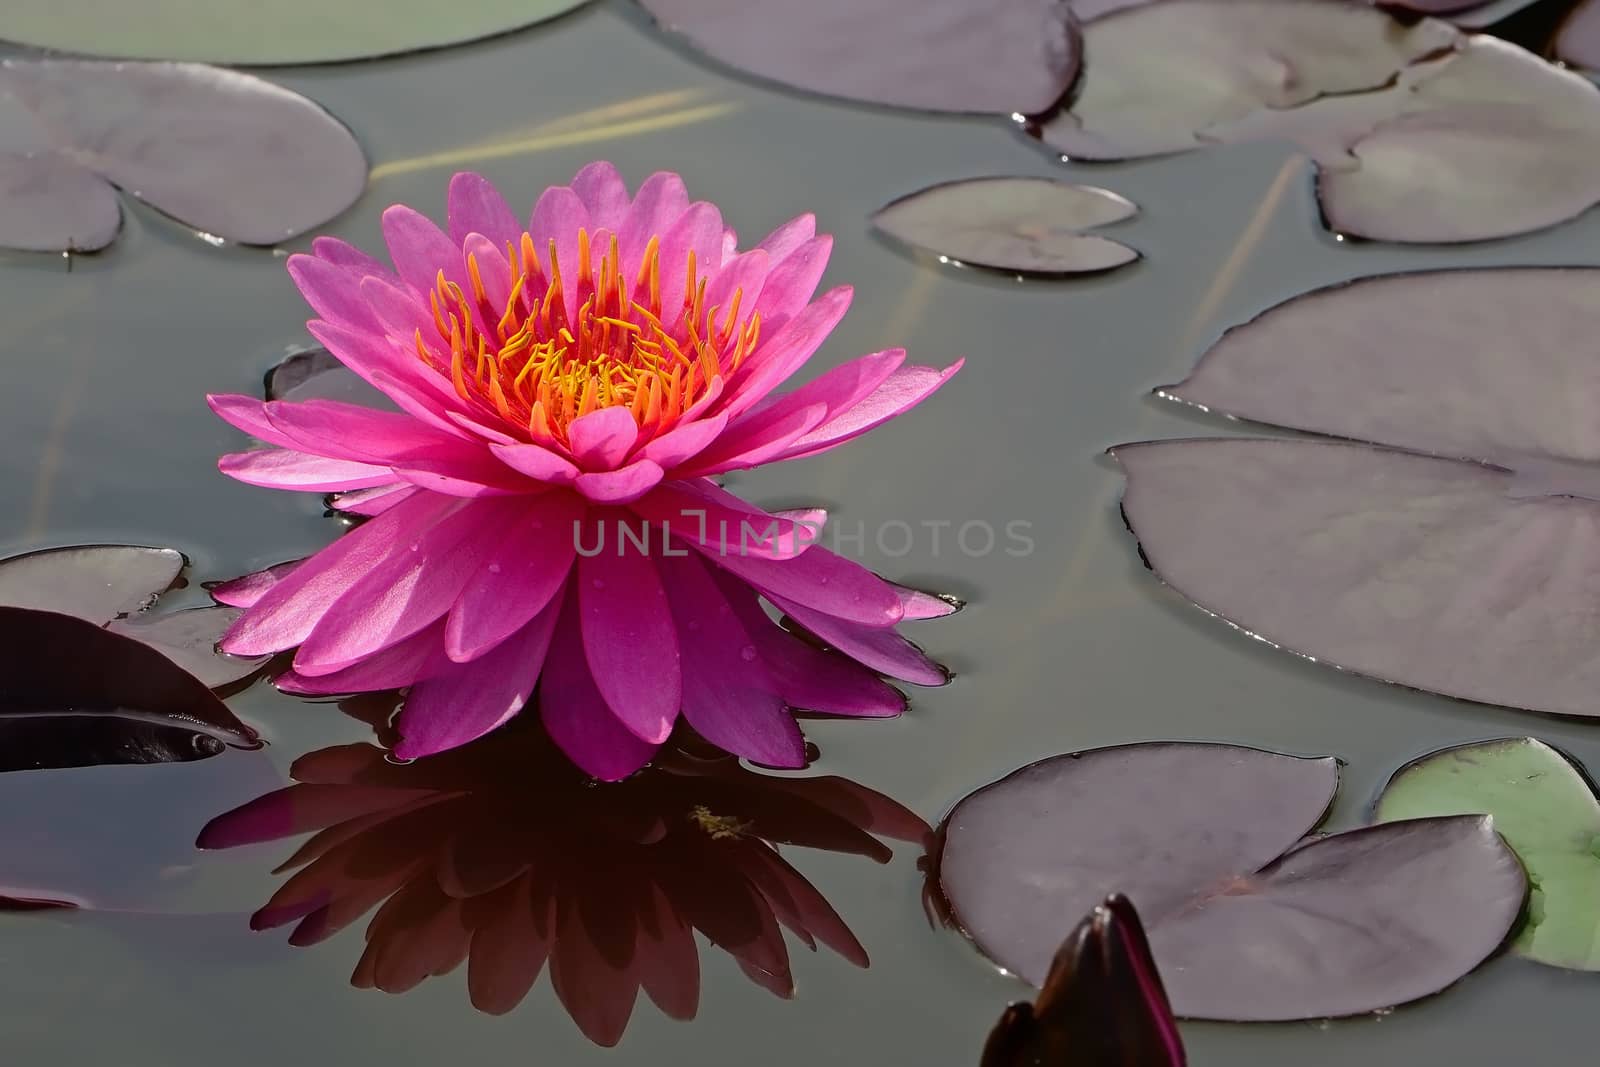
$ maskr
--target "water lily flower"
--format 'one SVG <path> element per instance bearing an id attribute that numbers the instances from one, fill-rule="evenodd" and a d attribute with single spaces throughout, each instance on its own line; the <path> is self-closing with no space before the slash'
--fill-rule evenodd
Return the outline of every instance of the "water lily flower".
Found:
<path id="1" fill-rule="evenodd" d="M 1058 952 L 1036 1002 L 1010 1005 L 988 1039 L 979 1067 L 1033 1067 L 1070 1064 L 1074 1067 L 1186 1067 L 1186 1054 L 1138 914 L 1126 896 L 1113 893 L 1072 931 Z"/>
<path id="2" fill-rule="evenodd" d="M 398 994 L 466 962 L 468 994 L 477 1009 L 500 1015 L 518 1006 L 547 967 L 554 992 L 588 1038 L 608 1047 L 620 1041 L 641 989 L 671 1018 L 693 1019 L 700 999 L 696 930 L 733 957 L 750 980 L 784 998 L 795 988 L 783 926 L 813 950 L 819 942 L 857 966 L 869 965 L 864 948 L 822 894 L 777 852 L 772 840 L 888 862 L 893 852 L 881 838 L 920 842 L 932 831 L 917 815 L 880 793 L 838 777 L 777 777 L 751 772 L 731 757 L 670 746 L 641 774 L 614 788 L 596 791 L 529 719 L 442 755 L 397 766 L 377 747 L 360 743 L 320 750 L 295 761 L 294 783 L 213 819 L 199 836 L 202 848 L 236 847 L 316 831 L 279 870 L 293 872 L 250 921 L 256 930 L 293 925 L 290 942 L 302 948 L 326 941 L 376 907 L 351 984 Z"/>
<path id="3" fill-rule="evenodd" d="M 822 345 L 852 300 L 848 286 L 814 297 L 832 244 L 805 214 L 743 252 L 713 204 L 690 201 L 678 175 L 656 173 L 632 197 L 613 166 L 596 162 L 539 198 L 525 226 L 481 175 L 457 174 L 449 187 L 448 234 L 409 207 L 391 206 L 382 218 L 392 269 L 341 241 L 323 237 L 287 267 L 318 317 L 308 327 L 338 360 L 389 397 L 398 412 L 324 400 L 263 402 L 237 394 L 209 398 L 219 416 L 272 447 L 222 457 L 221 470 L 252 485 L 333 494 L 334 506 L 370 519 L 298 566 L 252 576 L 215 591 L 219 600 L 247 609 L 220 646 L 242 656 L 298 649 L 281 688 L 310 695 L 408 687 L 397 754 L 411 759 L 463 744 L 505 723 L 538 691 L 544 727 L 579 766 L 600 779 L 622 779 L 647 762 L 680 718 L 722 749 L 773 766 L 801 766 L 805 747 L 791 708 L 845 716 L 894 716 L 905 698 L 879 676 L 940 685 L 945 673 L 896 631 L 897 623 L 952 611 L 941 599 L 900 588 L 814 543 L 821 512 L 771 515 L 722 490 L 713 479 L 729 471 L 820 454 L 873 429 L 931 395 L 957 370 L 906 366 L 902 349 L 864 355 L 788 392 L 776 392 Z M 816 639 L 809 642 L 770 621 L 763 599 Z"/>

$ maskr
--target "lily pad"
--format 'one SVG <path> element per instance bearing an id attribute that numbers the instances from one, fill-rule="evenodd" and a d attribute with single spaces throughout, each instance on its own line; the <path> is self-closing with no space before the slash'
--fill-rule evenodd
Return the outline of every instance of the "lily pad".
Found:
<path id="1" fill-rule="evenodd" d="M 191 63 L 117 63 L 79 60 L 8 58 L 0 61 L 0 246 L 36 251 L 97 250 L 115 239 L 120 215 L 113 186 L 206 235 L 248 244 L 271 245 L 321 225 L 351 205 L 365 189 L 368 163 L 350 131 L 311 100 L 251 75 Z M 71 26 L 95 24 L 79 7 L 71 9 Z"/>
<path id="2" fill-rule="evenodd" d="M 152 648 L 76 617 L 24 608 L 0 607 L 0 896 L 8 907 L 18 902 L 54 902 L 57 906 L 174 911 L 193 874 L 190 840 L 212 806 L 234 803 L 276 780 L 269 763 L 257 753 L 256 736 L 207 687 Z"/>
<path id="3" fill-rule="evenodd" d="M 1531 887 L 1528 919 L 1510 948 L 1519 955 L 1557 967 L 1600 971 L 1600 803 L 1589 780 L 1568 757 L 1536 738 L 1508 738 L 1449 748 L 1412 762 L 1394 775 L 1375 804 L 1375 818 L 1381 821 L 1456 814 L 1487 813 L 1526 866 Z"/>
<path id="4" fill-rule="evenodd" d="M 1600 89 L 1506 41 L 1463 34 L 1431 18 L 1404 29 L 1378 9 L 1312 0 L 1171 0 L 1114 12 L 1087 24 L 1084 45 L 1095 59 L 1070 110 L 1039 128 L 1044 141 L 1077 159 L 1114 159 L 1183 151 L 1207 145 L 1286 139 L 1305 149 L 1317 163 L 1319 198 L 1328 224 L 1341 233 L 1390 241 L 1455 242 L 1503 237 L 1559 223 L 1600 202 L 1600 174 L 1591 163 L 1600 149 Z"/>
<path id="5" fill-rule="evenodd" d="M 35 551 L 0 561 L 0 605 L 56 611 L 100 624 L 145 610 L 177 581 L 186 563 L 182 554 L 174 549 L 123 545 L 86 545 Z"/>
<path id="6" fill-rule="evenodd" d="M 1592 610 L 1594 574 L 1600 569 L 1600 444 L 1587 413 L 1600 368 L 1590 342 L 1600 322 L 1593 298 L 1600 269 L 1454 270 L 1380 277 L 1302 295 L 1225 334 L 1186 381 L 1163 394 L 1219 413 L 1391 447 L 1309 440 L 1249 439 L 1169 441 L 1114 448 L 1129 479 L 1123 510 L 1152 569 L 1185 596 L 1251 634 L 1325 663 L 1381 679 L 1475 701 L 1570 715 L 1600 716 L 1599 620 Z"/>
<path id="7" fill-rule="evenodd" d="M 1079 231 L 1127 219 L 1137 213 L 1136 205 L 1111 191 L 1041 178 L 1009 177 L 965 180 L 936 185 L 890 203 L 872 217 L 876 228 L 905 243 L 934 253 L 948 262 L 1022 274 L 1062 275 L 1110 270 L 1140 258 L 1136 251 L 1108 238 L 1084 234 Z"/>
<path id="8" fill-rule="evenodd" d="M 719 61 L 752 74 L 810 92 L 896 107 L 956 113 L 1041 113 L 1054 108 L 1073 83 L 1079 67 L 1079 40 L 1068 0 L 896 0 L 807 0 L 640 0 L 663 27 L 683 34 L 695 47 Z"/>
<path id="9" fill-rule="evenodd" d="M 376 57 L 458 44 L 526 27 L 571 11 L 588 0 L 458 0 L 444 5 L 433 0 L 270 0 L 77 0 L 69 6 L 45 0 L 9 0 L 0 15 L 0 39 L 42 48 L 100 56 L 146 59 L 194 60 L 239 65 L 310 64 Z"/>
<path id="10" fill-rule="evenodd" d="M 1595 0 L 1583 0 L 1569 14 L 1558 31 L 1554 46 L 1555 57 L 1568 64 L 1589 70 L 1600 70 L 1600 3 Z"/>
<path id="11" fill-rule="evenodd" d="M 1302 759 L 1224 745 L 1155 743 L 1087 751 L 1035 763 L 961 800 L 947 818 L 938 876 L 952 915 L 988 956 L 1036 985 L 1045 980 L 1060 915 L 1082 913 L 1110 892 L 1122 892 L 1139 906 L 1174 1010 L 1179 1016 L 1246 1021 L 1306 1019 L 1367 1013 L 1433 994 L 1460 978 L 1499 947 L 1521 910 L 1527 889 L 1521 866 L 1484 817 L 1424 818 L 1295 842 L 1321 819 L 1338 783 L 1335 761 Z"/>
<path id="12" fill-rule="evenodd" d="M 1036 1002 L 1011 1004 L 990 1035 L 979 1067 L 1033 1067 L 1070 1064 L 1074 1067 L 1185 1067 L 1185 1052 L 1138 914 L 1128 899 L 1115 893 L 1080 923 L 1058 951 Z"/>
<path id="13" fill-rule="evenodd" d="M 87 545 L 42 550 L 0 560 L 0 605 L 51 611 L 71 615 L 149 645 L 211 687 L 223 687 L 251 675 L 267 657 L 236 657 L 216 651 L 216 643 L 239 614 L 235 608 L 210 606 L 165 613 L 145 613 L 178 580 L 185 563 L 183 555 L 174 549 L 119 545 Z"/>
<path id="14" fill-rule="evenodd" d="M 1170 0 L 1118 9 L 1087 22 L 1083 29 L 1083 51 L 1091 57 L 1069 109 L 1041 127 L 1042 140 L 1077 160 L 1113 160 L 1180 152 L 1212 143 L 1206 131 L 1264 110 L 1287 113 L 1323 96 L 1364 92 L 1384 88 L 1405 66 L 1458 42 L 1458 30 L 1427 18 L 1406 29 L 1377 8 L 1317 0 Z"/>

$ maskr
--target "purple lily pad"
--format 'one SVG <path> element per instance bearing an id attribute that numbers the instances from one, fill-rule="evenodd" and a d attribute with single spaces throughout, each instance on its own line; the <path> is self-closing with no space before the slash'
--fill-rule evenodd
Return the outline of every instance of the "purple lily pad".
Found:
<path id="1" fill-rule="evenodd" d="M 113 186 L 202 233 L 248 244 L 272 245 L 322 224 L 352 204 L 366 186 L 367 160 L 348 130 L 311 100 L 256 77 L 198 64 L 7 58 L 0 67 L 0 245 L 33 251 L 96 250 L 112 242 L 119 226 Z"/>
<path id="2" fill-rule="evenodd" d="M 640 0 L 663 27 L 682 33 L 695 47 L 722 62 L 755 75 L 814 93 L 904 108 L 957 113 L 1042 113 L 1054 108 L 1075 80 L 1080 58 L 1076 26 L 1067 0 L 989 0 L 981 5 L 965 0 L 809 0 Z"/>
<path id="3" fill-rule="evenodd" d="M 1564 221 L 1600 202 L 1600 174 L 1591 163 L 1600 149 L 1600 89 L 1503 40 L 1462 34 L 1446 23 L 1426 18 L 1405 29 L 1376 9 L 1311 0 L 1171 0 L 1117 11 L 1085 26 L 1085 48 L 1095 58 L 1070 109 L 1038 128 L 1042 139 L 1075 159 L 1115 159 L 1184 151 L 1207 145 L 1287 139 L 1305 149 L 1318 165 L 1318 195 L 1328 224 L 1341 233 L 1383 240 L 1432 243 L 1483 240 L 1527 232 Z"/>
<path id="4" fill-rule="evenodd" d="M 1297 440 L 1176 441 L 1115 448 L 1130 480 L 1123 508 L 1152 568 L 1185 596 L 1254 635 L 1321 661 L 1379 679 L 1486 703 L 1578 716 L 1600 716 L 1593 648 L 1600 630 L 1589 605 L 1600 545 L 1594 529 L 1600 490 L 1600 447 L 1587 416 L 1596 370 L 1591 344 L 1597 321 L 1592 296 L 1600 270 L 1575 268 L 1429 272 L 1373 278 L 1300 296 L 1225 334 L 1186 381 L 1163 394 L 1223 414 L 1392 447 Z"/>
<path id="5" fill-rule="evenodd" d="M 1378 9 L 1323 0 L 1168 0 L 1118 9 L 1084 24 L 1084 53 L 1091 58 L 1069 109 L 1039 128 L 1044 142 L 1077 160 L 1115 160 L 1179 152 L 1211 144 L 1210 130 L 1261 111 L 1288 113 L 1323 96 L 1379 90 L 1412 62 L 1455 44 L 1460 34 L 1446 23 L 1425 19 L 1406 29 Z"/>
<path id="6" fill-rule="evenodd" d="M 190 840 L 211 810 L 250 796 L 277 779 L 269 763 L 258 754 L 256 736 L 205 685 L 150 647 L 78 618 L 24 608 L 0 607 L 0 897 L 7 902 L 54 902 L 58 907 L 171 910 L 194 872 Z"/>
<path id="7" fill-rule="evenodd" d="M 1115 893 L 1083 920 L 1058 950 L 1036 1003 L 1012 1003 L 989 1036 L 979 1067 L 1030 1067 L 1071 1064 L 1075 1067 L 1185 1067 L 1185 1052 L 1139 916 L 1128 898 Z"/>
<path id="8" fill-rule="evenodd" d="M 143 611 L 177 581 L 185 564 L 184 556 L 174 549 L 123 545 L 87 545 L 35 551 L 0 561 L 0 605 L 48 610 L 68 614 L 102 625 L 120 617 Z"/>
<path id="9" fill-rule="evenodd" d="M 111 714 L 145 722 L 176 725 L 213 736 L 231 744 L 252 745 L 256 737 L 206 686 L 152 647 L 72 616 L 26 608 L 0 607 L 0 713 L 11 715 L 50 714 L 68 716 L 80 714 Z"/>
<path id="10" fill-rule="evenodd" d="M 1247 1021 L 1288 1020 L 1362 1014 L 1430 995 L 1459 979 L 1500 947 L 1521 910 L 1528 889 L 1521 866 L 1485 817 L 1463 816 L 1392 823 L 1294 843 L 1321 818 L 1338 783 L 1334 760 L 1308 760 L 1222 745 L 1159 743 L 1094 750 L 1035 763 L 963 799 L 947 818 L 938 875 L 952 914 L 987 956 L 1037 985 L 1046 978 L 1060 916 L 1080 913 L 1109 892 L 1122 892 L 1139 906 L 1174 1010 L 1179 1016 Z"/>
<path id="11" fill-rule="evenodd" d="M 221 687 L 249 677 L 268 657 L 238 657 L 220 653 L 214 646 L 239 613 L 234 608 L 209 606 L 159 614 L 145 613 L 160 595 L 175 585 L 186 562 L 182 554 L 173 549 L 120 545 L 86 545 L 36 551 L 0 561 L 0 605 L 59 612 L 108 629 L 151 646 L 211 687 Z"/>
<path id="12" fill-rule="evenodd" d="M 1589 70 L 1600 70 L 1600 4 L 1593 0 L 1584 0 L 1570 12 L 1558 31 L 1554 46 L 1555 57 L 1568 64 Z"/>
<path id="13" fill-rule="evenodd" d="M 1137 251 L 1110 239 L 1078 232 L 1132 217 L 1138 210 L 1132 202 L 1108 190 L 1040 178 L 1005 177 L 957 181 L 933 186 L 890 203 L 873 216 L 874 226 L 892 237 L 956 263 L 1014 273 L 1062 275 L 1110 270 L 1139 259 Z"/>

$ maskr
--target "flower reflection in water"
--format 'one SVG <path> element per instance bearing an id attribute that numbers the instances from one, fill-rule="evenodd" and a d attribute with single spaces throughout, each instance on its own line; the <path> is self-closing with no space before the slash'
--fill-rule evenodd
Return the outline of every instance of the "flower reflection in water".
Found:
<path id="1" fill-rule="evenodd" d="M 380 748 L 364 744 L 331 747 L 304 756 L 291 768 L 295 783 L 217 817 L 200 834 L 201 848 L 226 848 L 316 831 L 279 870 L 295 872 L 250 920 L 257 930 L 295 923 L 289 942 L 304 947 L 327 939 L 378 906 L 351 983 L 397 994 L 466 963 L 470 1001 L 485 1013 L 507 1013 L 523 1000 L 547 966 L 556 995 L 582 1031 L 599 1045 L 619 1042 L 640 989 L 670 1018 L 691 1019 L 699 1001 L 699 957 L 694 931 L 733 956 L 749 979 L 785 998 L 795 989 L 782 927 L 813 951 L 819 942 L 861 967 L 869 965 L 865 949 L 823 896 L 779 854 L 777 844 L 800 845 L 888 862 L 892 851 L 879 837 L 921 842 L 930 831 L 922 819 L 886 796 L 839 777 L 784 778 L 757 773 L 691 739 L 666 746 L 648 769 L 622 783 L 597 785 L 572 766 L 535 723 L 520 721 L 464 747 L 408 764 L 393 763 Z"/>

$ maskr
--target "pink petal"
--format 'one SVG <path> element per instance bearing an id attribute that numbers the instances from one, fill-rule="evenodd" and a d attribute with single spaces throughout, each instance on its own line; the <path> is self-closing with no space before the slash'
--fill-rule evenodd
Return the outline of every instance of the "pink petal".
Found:
<path id="1" fill-rule="evenodd" d="M 579 258 L 578 230 L 591 228 L 587 210 L 578 195 L 569 187 L 557 186 L 546 189 L 534 207 L 528 229 L 539 257 L 548 274 L 559 268 L 563 287 L 563 299 L 568 320 L 575 321 L 578 308 L 578 282 L 582 269 Z M 548 262 L 552 242 L 555 248 L 556 264 Z"/>
<path id="2" fill-rule="evenodd" d="M 730 390 L 731 398 L 725 407 L 731 416 L 736 416 L 753 406 L 800 368 L 822 345 L 849 308 L 854 292 L 849 286 L 841 286 L 831 291 L 802 311 L 759 346 L 735 375 Z"/>
<path id="3" fill-rule="evenodd" d="M 275 427 L 266 414 L 264 401 L 249 396 L 237 394 L 208 394 L 206 398 L 211 410 L 226 422 L 247 434 L 269 444 L 293 450 L 299 450 L 299 444 Z"/>
<path id="4" fill-rule="evenodd" d="M 484 300 L 494 309 L 503 310 L 508 304 L 511 293 L 511 272 L 504 245 L 496 246 L 490 238 L 481 233 L 473 232 L 462 239 L 463 255 L 478 266 L 478 276 L 484 287 Z M 486 321 L 475 299 L 471 301 L 474 319 L 488 336 L 497 336 L 498 318 L 493 322 Z"/>
<path id="5" fill-rule="evenodd" d="M 732 428 L 738 430 L 751 423 L 770 417 L 778 417 L 811 404 L 822 403 L 827 407 L 829 419 L 867 398 L 903 364 L 906 354 L 904 349 L 891 349 L 858 357 L 828 371 L 812 381 L 788 393 L 770 395 L 742 414 Z"/>
<path id="6" fill-rule="evenodd" d="M 619 249 L 627 278 L 637 277 L 644 252 L 651 238 L 660 236 L 689 206 L 688 194 L 681 178 L 672 172 L 659 172 L 652 175 L 642 184 L 617 232 Z"/>
<path id="7" fill-rule="evenodd" d="M 669 471 L 701 452 L 720 436 L 728 422 L 728 416 L 724 412 L 691 422 L 681 422 L 671 430 L 649 441 L 637 454 Z"/>
<path id="8" fill-rule="evenodd" d="M 509 445 L 491 444 L 490 451 L 507 466 L 535 480 L 555 485 L 564 485 L 573 483 L 580 473 L 579 468 L 568 460 L 538 445 L 521 443 Z"/>
<path id="9" fill-rule="evenodd" d="M 790 706 L 820 713 L 858 717 L 892 717 L 903 713 L 908 703 L 904 695 L 864 666 L 843 655 L 819 649 L 781 628 L 767 616 L 753 590 L 726 572 L 713 573 L 747 631 L 783 697 Z"/>
<path id="10" fill-rule="evenodd" d="M 379 322 L 371 307 L 361 296 L 361 279 L 367 275 L 362 270 L 338 266 L 324 259 L 302 254 L 288 257 L 287 270 L 302 295 L 320 317 L 339 324 L 364 329 L 378 329 Z"/>
<path id="11" fill-rule="evenodd" d="M 948 616 L 960 609 L 960 603 L 918 590 L 897 586 L 896 591 L 900 596 L 905 609 L 905 617 L 907 621 L 932 619 Z"/>
<path id="12" fill-rule="evenodd" d="M 607 541 L 599 554 L 581 556 L 578 562 L 578 594 L 585 656 L 596 687 L 621 723 L 646 743 L 658 744 L 668 737 L 681 705 L 682 679 L 677 641 L 668 600 L 655 565 L 647 553 L 627 539 L 625 531 L 648 534 L 648 529 L 620 512 L 598 511 L 591 516 L 600 527 Z"/>
<path id="13" fill-rule="evenodd" d="M 469 499 L 513 495 L 528 495 L 538 492 L 542 487 L 530 482 L 512 477 L 500 466 L 476 470 L 464 469 L 452 461 L 432 461 L 426 458 L 413 457 L 391 468 L 393 474 L 414 486 L 443 495 Z"/>
<path id="14" fill-rule="evenodd" d="M 295 657 L 295 669 L 302 675 L 322 675 L 343 669 L 418 632 L 444 616 L 484 561 L 486 539 L 500 531 L 497 523 L 506 510 L 496 502 L 458 503 L 423 529 L 413 531 L 410 539 L 392 544 L 390 553 L 329 606 Z"/>
<path id="15" fill-rule="evenodd" d="M 387 267 L 374 258 L 352 245 L 338 238 L 323 236 L 314 239 L 312 243 L 312 254 L 334 265 L 353 269 L 362 274 L 370 274 L 386 276 L 390 273 Z"/>
<path id="16" fill-rule="evenodd" d="M 249 452 L 228 454 L 221 457 L 217 466 L 221 472 L 246 484 L 290 490 L 326 492 L 366 488 L 392 483 L 394 476 L 387 468 L 309 455 L 285 449 L 265 449 Z"/>
<path id="17" fill-rule="evenodd" d="M 827 406 L 817 403 L 806 407 L 786 412 L 780 416 L 747 424 L 743 430 L 726 433 L 711 447 L 702 453 L 685 469 L 677 472 L 680 477 L 704 476 L 739 469 L 747 469 L 760 465 L 773 457 L 787 453 L 797 441 L 816 428 L 827 415 Z"/>
<path id="18" fill-rule="evenodd" d="M 561 591 L 575 559 L 577 526 L 586 509 L 581 499 L 570 493 L 555 492 L 522 505 L 520 512 L 506 519 L 503 534 L 490 536 L 492 541 L 484 556 L 482 568 L 471 578 L 451 608 L 445 632 L 445 648 L 450 659 L 463 662 L 475 659 L 527 624 Z"/>
<path id="19" fill-rule="evenodd" d="M 411 689 L 396 723 L 400 738 L 394 753 L 403 759 L 420 758 L 466 744 L 503 725 L 527 704 L 541 671 L 559 613 L 560 601 L 556 601 L 510 638 L 472 663 L 452 663 Z"/>
<path id="20" fill-rule="evenodd" d="M 303 642 L 329 607 L 362 576 L 386 557 L 397 541 L 406 540 L 427 527 L 456 502 L 420 494 L 345 534 L 283 578 L 235 623 L 219 644 L 223 651 L 239 655 L 260 655 L 291 648 Z"/>
<path id="21" fill-rule="evenodd" d="M 891 628 L 872 628 L 853 625 L 839 618 L 769 594 L 774 604 L 797 623 L 839 652 L 869 667 L 896 678 L 926 686 L 941 686 L 950 681 L 947 673 L 917 648 Z M 810 559 L 814 552 L 800 559 Z"/>
<path id="22" fill-rule="evenodd" d="M 320 320 L 313 320 L 307 324 L 307 330 L 347 367 L 389 397 L 405 412 L 434 427 L 465 437 L 464 433 L 439 414 L 457 400 L 452 392 L 446 394 L 442 376 L 422 367 L 414 352 L 407 358 L 398 356 L 396 346 L 384 336 L 361 333 Z"/>
<path id="23" fill-rule="evenodd" d="M 675 330 L 682 321 L 686 297 L 691 299 L 694 294 L 689 292 L 687 268 L 690 254 L 695 258 L 696 284 L 710 279 L 720 263 L 720 249 L 723 227 L 721 214 L 715 206 L 707 202 L 697 202 L 688 208 L 661 237 L 660 249 L 661 265 L 660 280 L 663 321 L 670 330 Z"/>
<path id="24" fill-rule="evenodd" d="M 217 603 L 228 606 L 247 608 L 252 606 L 300 564 L 301 560 L 294 560 L 224 582 L 210 589 L 210 594 Z"/>
<path id="25" fill-rule="evenodd" d="M 587 209 L 590 222 L 596 228 L 618 232 L 624 221 L 630 204 L 627 186 L 617 170 L 610 162 L 599 161 L 589 164 L 580 170 L 570 184 Z"/>
<path id="26" fill-rule="evenodd" d="M 788 559 L 803 553 L 816 542 L 825 513 L 807 512 L 803 520 L 774 516 L 707 482 L 669 482 L 629 505 L 631 511 L 649 521 L 653 526 L 718 556 L 736 554 L 768 559 Z"/>
<path id="27" fill-rule="evenodd" d="M 264 413 L 273 426 L 292 442 L 289 447 L 303 451 L 385 465 L 401 464 L 414 453 L 424 453 L 433 463 L 459 463 L 464 469 L 476 469 L 491 461 L 486 446 L 433 428 L 404 413 L 379 410 L 331 400 L 314 399 L 298 402 L 275 401 L 265 404 Z"/>
<path id="28" fill-rule="evenodd" d="M 587 471 L 604 471 L 613 469 L 621 463 L 637 440 L 639 429 L 632 413 L 625 407 L 617 406 L 598 409 L 573 421 L 567 428 L 569 442 L 575 462 Z"/>
<path id="29" fill-rule="evenodd" d="M 771 264 L 776 265 L 814 237 L 816 232 L 816 220 L 813 214 L 808 213 L 799 216 L 783 224 L 758 243 L 756 247 L 766 251 L 770 257 Z"/>
<path id="30" fill-rule="evenodd" d="M 766 321 L 785 321 L 806 306 L 815 293 L 830 257 L 834 241 L 830 234 L 810 239 L 770 268 L 756 308 Z"/>
<path id="31" fill-rule="evenodd" d="M 622 780 L 643 766 L 654 754 L 659 746 L 644 742 L 622 725 L 598 690 L 588 667 L 580 633 L 577 590 L 573 590 L 567 597 L 552 640 L 540 689 L 540 714 L 548 734 L 581 770 L 601 780 Z"/>
<path id="32" fill-rule="evenodd" d="M 405 482 L 398 482 L 391 485 L 374 487 L 335 495 L 330 502 L 330 507 L 336 511 L 369 517 L 378 515 L 399 503 L 417 491 L 417 487 Z"/>
<path id="33" fill-rule="evenodd" d="M 727 317 L 733 306 L 734 294 L 738 293 L 738 316 L 734 324 L 736 329 L 748 321 L 754 312 L 770 269 L 770 255 L 762 249 L 754 249 L 736 257 L 717 271 L 707 287 L 705 306 L 713 311 L 713 326 L 718 330 L 727 329 Z"/>
<path id="34" fill-rule="evenodd" d="M 703 563 L 692 557 L 661 560 L 661 574 L 677 627 L 683 665 L 682 713 L 698 733 L 725 751 L 774 767 L 803 767 L 806 761 L 804 737 L 763 665 L 757 649 Z"/>
<path id="35" fill-rule="evenodd" d="M 326 695 L 368 693 L 408 687 L 442 669 L 445 665 L 442 649 L 444 623 L 435 622 L 410 637 L 371 655 L 346 669 L 315 676 L 292 670 L 275 679 L 274 683 L 281 691 L 302 695 Z"/>
<path id="36" fill-rule="evenodd" d="M 647 459 L 642 459 L 614 471 L 582 474 L 575 480 L 575 486 L 586 498 L 597 503 L 626 504 L 641 497 L 661 481 L 665 473 L 659 465 Z"/>
<path id="37" fill-rule="evenodd" d="M 798 556 L 785 560 L 766 560 L 744 555 L 715 555 L 688 542 L 710 558 L 715 565 L 747 582 L 768 595 L 786 597 L 816 611 L 867 627 L 890 628 L 904 617 L 904 608 L 894 587 L 872 572 L 817 545 Z"/>
<path id="38" fill-rule="evenodd" d="M 933 368 L 914 366 L 900 369 L 869 397 L 798 439 L 784 452 L 768 458 L 775 461 L 803 458 L 828 450 L 864 434 L 903 413 L 933 394 L 961 369 L 965 360 L 960 360 L 942 371 Z"/>
<path id="39" fill-rule="evenodd" d="M 451 240 L 459 247 L 464 246 L 467 236 L 474 233 L 484 235 L 498 250 L 521 239 L 522 228 L 517 218 L 493 184 L 481 174 L 462 172 L 454 175 L 450 181 L 447 199 L 447 215 Z"/>
<path id="40" fill-rule="evenodd" d="M 470 292 L 470 286 L 461 257 L 459 244 L 452 242 L 431 220 L 405 205 L 395 204 L 382 213 L 382 229 L 391 258 L 401 279 L 419 294 L 425 295 L 435 290 L 438 276 L 442 271 L 446 278 Z"/>

